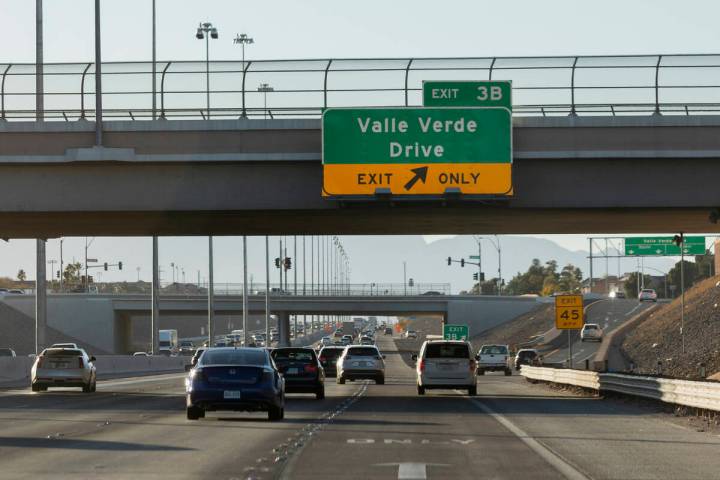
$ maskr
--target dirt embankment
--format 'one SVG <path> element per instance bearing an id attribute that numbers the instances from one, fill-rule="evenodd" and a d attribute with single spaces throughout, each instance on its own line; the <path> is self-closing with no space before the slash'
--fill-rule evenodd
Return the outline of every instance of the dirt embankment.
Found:
<path id="1" fill-rule="evenodd" d="M 554 308 L 552 304 L 538 304 L 534 309 L 512 320 L 485 331 L 478 335 L 471 338 L 474 347 L 477 348 L 484 344 L 508 344 L 514 349 L 520 348 L 534 342 L 538 337 L 552 329 L 554 325 Z"/>
<path id="2" fill-rule="evenodd" d="M 685 297 L 685 310 L 684 333 L 685 349 L 683 353 L 681 330 L 681 302 L 679 298 L 668 304 L 661 306 L 631 332 L 626 337 L 621 347 L 623 354 L 635 364 L 635 370 L 642 373 L 652 373 L 657 371 L 658 361 L 662 362 L 662 371 L 664 375 L 681 378 L 700 378 L 700 364 L 704 363 L 707 376 L 720 371 L 720 286 L 716 286 L 720 278 L 716 276 L 702 281 L 687 291 Z"/>

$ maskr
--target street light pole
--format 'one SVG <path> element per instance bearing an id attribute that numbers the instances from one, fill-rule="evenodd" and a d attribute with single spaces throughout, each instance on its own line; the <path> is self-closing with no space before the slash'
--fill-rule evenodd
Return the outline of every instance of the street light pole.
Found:
<path id="1" fill-rule="evenodd" d="M 155 120 L 156 118 L 156 0 L 152 0 L 152 119 Z"/>
<path id="2" fill-rule="evenodd" d="M 269 92 L 273 92 L 274 88 L 267 83 L 261 83 L 258 88 L 258 91 L 263 93 L 264 103 L 264 119 L 267 119 L 267 93 Z"/>
<path id="3" fill-rule="evenodd" d="M 236 34 L 236 38 L 233 41 L 234 44 L 240 44 L 242 48 L 242 70 L 245 71 L 245 44 L 254 44 L 254 39 L 250 37 L 247 34 L 244 33 L 240 34 Z"/>
<path id="4" fill-rule="evenodd" d="M 219 37 L 217 29 L 209 22 L 199 23 L 196 33 L 196 38 L 201 40 L 206 39 L 206 95 L 207 119 L 211 119 L 210 104 L 209 61 L 209 38 L 216 39 Z"/>

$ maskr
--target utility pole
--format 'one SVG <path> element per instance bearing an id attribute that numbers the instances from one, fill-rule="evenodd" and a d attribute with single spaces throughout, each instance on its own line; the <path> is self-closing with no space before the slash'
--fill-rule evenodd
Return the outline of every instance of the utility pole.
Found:
<path id="1" fill-rule="evenodd" d="M 592 294 L 593 292 L 593 242 L 592 238 L 589 238 L 589 293 Z"/>
<path id="2" fill-rule="evenodd" d="M 159 319 L 159 292 L 160 284 L 159 261 L 159 254 L 158 237 L 153 235 L 152 240 L 152 274 L 151 297 L 151 353 L 154 355 L 158 353 L 158 340 L 159 342 L 158 334 L 160 317 Z"/>
<path id="3" fill-rule="evenodd" d="M 404 294 L 404 296 L 407 296 L 407 278 L 406 265 L 406 261 L 403 261 L 403 284 L 404 290 L 403 288 Z"/>
<path id="4" fill-rule="evenodd" d="M 208 275 L 208 348 L 213 347 L 214 339 L 214 290 L 213 292 L 214 284 L 213 259 L 213 237 L 209 236 L 208 252 L 209 256 L 208 266 L 209 270 Z"/>
<path id="5" fill-rule="evenodd" d="M 248 306 L 248 286 L 247 249 L 247 236 L 242 236 L 243 250 L 243 343 L 244 347 L 249 345 L 248 329 L 249 323 L 248 315 L 249 311 Z"/>
<path id="6" fill-rule="evenodd" d="M 266 234 L 265 239 L 265 250 L 266 278 L 265 301 L 265 317 L 266 329 L 265 327 L 266 335 L 266 345 L 269 346 L 270 334 L 270 316 L 269 303 L 270 281 L 270 268 L 269 245 L 269 238 Z"/>

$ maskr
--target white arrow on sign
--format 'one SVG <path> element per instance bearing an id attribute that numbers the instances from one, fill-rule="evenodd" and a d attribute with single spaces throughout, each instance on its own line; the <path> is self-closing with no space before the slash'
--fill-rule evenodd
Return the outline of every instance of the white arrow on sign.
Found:
<path id="1" fill-rule="evenodd" d="M 410 462 L 408 463 L 393 463 L 375 464 L 375 466 L 383 467 L 394 466 L 398 466 L 398 480 L 426 480 L 427 478 L 426 466 L 450 466 L 446 464 L 436 464 L 414 463 Z"/>
<path id="2" fill-rule="evenodd" d="M 663 251 L 664 250 L 658 249 L 655 251 L 657 254 L 661 254 Z"/>

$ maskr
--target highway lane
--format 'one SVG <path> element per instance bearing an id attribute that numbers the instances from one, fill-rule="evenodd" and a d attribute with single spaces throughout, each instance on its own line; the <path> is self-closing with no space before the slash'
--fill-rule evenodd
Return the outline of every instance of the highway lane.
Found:
<path id="1" fill-rule="evenodd" d="M 593 303 L 588 306 L 586 312 L 586 323 L 598 323 L 606 335 L 616 328 L 651 306 L 650 302 L 640 303 L 636 300 L 624 299 L 604 299 Z M 601 342 L 591 341 L 581 342 L 579 331 L 571 331 L 572 354 L 573 366 L 577 368 L 583 368 L 586 359 L 592 362 Z M 560 363 L 566 361 L 568 357 L 567 347 L 544 354 L 544 361 L 552 363 Z"/>
<path id="2" fill-rule="evenodd" d="M 414 374 L 409 364 L 396 353 L 390 340 L 380 336 L 377 341 L 387 355 L 388 375 L 384 386 L 369 385 L 366 393 L 340 417 L 321 431 L 289 461 L 282 478 L 295 479 L 349 479 L 447 478 L 468 479 L 487 478 L 508 479 L 527 478 L 690 479 L 717 478 L 720 468 L 720 438 L 682 427 L 660 414 L 628 404 L 578 396 L 541 385 L 532 385 L 519 376 L 486 375 L 478 378 L 479 395 L 473 399 L 462 392 L 431 391 L 422 397 L 416 395 Z"/>
<path id="3" fill-rule="evenodd" d="M 345 406 L 349 397 L 362 389 L 363 385 L 327 385 L 326 400 L 318 401 L 307 395 L 288 395 L 285 422 L 268 422 L 264 413 L 208 413 L 207 418 L 199 421 L 186 421 L 184 410 L 184 374 L 176 374 L 99 382 L 97 394 L 87 394 L 71 389 L 34 393 L 27 389 L 0 392 L 0 478 L 190 478 L 271 478 L 292 449 L 320 427 L 325 418 Z"/>

